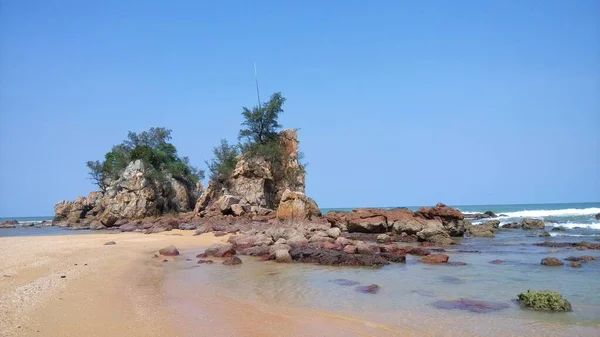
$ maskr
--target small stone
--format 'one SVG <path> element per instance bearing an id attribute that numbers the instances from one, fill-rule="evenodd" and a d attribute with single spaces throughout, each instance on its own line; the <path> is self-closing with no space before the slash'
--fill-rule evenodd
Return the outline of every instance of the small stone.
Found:
<path id="1" fill-rule="evenodd" d="M 365 293 L 375 294 L 380 290 L 380 286 L 379 286 L 376 284 L 370 284 L 372 285 L 364 286 L 359 286 L 354 289 L 358 292 Z"/>
<path id="2" fill-rule="evenodd" d="M 161 262 L 169 262 L 167 261 L 169 260 L 165 259 Z"/>
<path id="3" fill-rule="evenodd" d="M 545 231 L 542 231 L 539 235 L 539 237 L 549 237 L 551 236 L 549 232 Z"/>
<path id="4" fill-rule="evenodd" d="M 64 278 L 63 279 L 67 277 L 65 275 L 61 275 L 63 276 L 60 276 L 60 278 Z"/>
<path id="5" fill-rule="evenodd" d="M 571 267 L 575 268 L 579 268 L 581 267 L 581 263 L 576 261 L 572 261 L 574 262 L 570 262 L 569 265 Z"/>
<path id="6" fill-rule="evenodd" d="M 505 262 L 505 261 L 498 259 L 496 259 L 489 262 L 491 264 L 500 264 Z"/>
<path id="7" fill-rule="evenodd" d="M 212 264 L 215 262 L 212 260 L 207 260 L 201 259 L 196 263 L 201 264 Z"/>
<path id="8" fill-rule="evenodd" d="M 103 244 L 106 245 L 114 245 L 117 243 L 113 241 L 109 241 Z"/>

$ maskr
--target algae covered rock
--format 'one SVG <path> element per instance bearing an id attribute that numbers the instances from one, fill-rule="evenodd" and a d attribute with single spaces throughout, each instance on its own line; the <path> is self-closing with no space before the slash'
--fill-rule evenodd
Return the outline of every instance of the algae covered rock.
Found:
<path id="1" fill-rule="evenodd" d="M 522 307 L 538 310 L 549 311 L 571 311 L 571 305 L 569 301 L 563 298 L 561 294 L 557 292 L 548 290 L 529 290 L 518 295 L 518 301 Z"/>

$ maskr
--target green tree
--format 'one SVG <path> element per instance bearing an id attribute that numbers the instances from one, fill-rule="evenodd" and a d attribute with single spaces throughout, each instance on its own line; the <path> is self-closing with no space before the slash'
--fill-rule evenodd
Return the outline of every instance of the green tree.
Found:
<path id="1" fill-rule="evenodd" d="M 282 107 L 285 102 L 285 99 L 280 92 L 273 93 L 268 102 L 250 109 L 246 107 L 243 107 L 243 113 L 244 121 L 241 125 L 245 127 L 239 131 L 239 140 L 246 140 L 246 144 L 264 144 L 277 139 L 278 130 L 282 127 L 278 122 L 279 114 L 283 113 Z"/>
<path id="2" fill-rule="evenodd" d="M 106 154 L 104 162 L 94 161 L 89 161 L 86 164 L 90 170 L 89 176 L 103 191 L 106 187 L 107 179 L 117 179 L 130 162 L 134 160 L 141 160 L 146 164 L 150 166 L 151 172 L 155 178 L 165 180 L 165 174 L 169 174 L 173 177 L 191 186 L 195 185 L 199 180 L 204 178 L 204 172 L 192 166 L 187 157 L 179 157 L 175 146 L 169 142 L 171 139 L 171 130 L 161 127 L 154 127 L 146 131 L 144 131 L 138 134 L 129 130 L 127 139 L 120 144 L 116 145 Z"/>
<path id="3" fill-rule="evenodd" d="M 210 162 L 206 162 L 210 172 L 209 179 L 217 183 L 222 183 L 228 178 L 235 168 L 237 162 L 238 150 L 236 146 L 229 145 L 226 139 L 222 139 L 219 146 L 213 147 L 213 158 Z"/>

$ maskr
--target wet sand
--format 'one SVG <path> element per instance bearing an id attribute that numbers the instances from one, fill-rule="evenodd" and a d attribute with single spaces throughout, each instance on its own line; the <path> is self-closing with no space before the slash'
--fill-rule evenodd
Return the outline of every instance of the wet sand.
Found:
<path id="1" fill-rule="evenodd" d="M 187 257 L 195 260 L 195 255 L 212 243 L 226 241 L 228 237 L 214 237 L 211 233 L 193 237 L 193 231 L 174 231 L 148 235 L 138 233 L 92 234 L 27 237 L 0 237 L 0 336 L 260 336 L 361 336 L 368 335 L 387 336 L 416 335 L 406 331 L 402 333 L 387 326 L 329 312 L 296 308 L 277 308 L 237 298 L 217 286 L 197 284 L 182 284 L 176 274 Z M 158 250 L 172 244 L 185 253 L 177 257 L 152 257 Z M 116 245 L 103 245 L 108 241 L 115 241 Z M 167 279 L 172 280 L 170 284 L 164 284 Z"/>

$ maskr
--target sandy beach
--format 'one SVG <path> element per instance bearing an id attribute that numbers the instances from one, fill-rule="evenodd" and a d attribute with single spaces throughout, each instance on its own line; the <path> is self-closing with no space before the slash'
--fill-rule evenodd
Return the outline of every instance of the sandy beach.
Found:
<path id="1" fill-rule="evenodd" d="M 210 284 L 204 285 L 185 284 L 185 280 L 172 278 L 168 287 L 164 284 L 168 274 L 176 271 L 187 258 L 194 258 L 196 254 L 212 243 L 226 241 L 227 237 L 216 237 L 210 233 L 194 237 L 192 231 L 173 231 L 149 235 L 137 233 L 64 235 L 34 237 L 0 237 L 0 336 L 283 336 L 307 336 L 360 335 L 397 336 L 401 333 L 387 326 L 328 312 L 295 308 L 275 308 L 237 298 Z M 171 244 L 185 253 L 177 257 L 153 257 L 157 250 Z M 402 335 L 418 335 L 405 330 Z M 103 245 L 109 241 L 114 241 L 116 245 Z"/>

